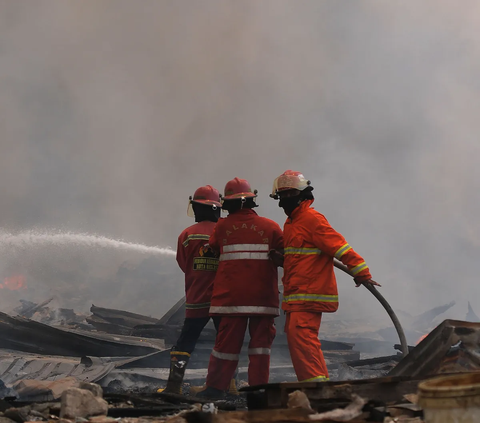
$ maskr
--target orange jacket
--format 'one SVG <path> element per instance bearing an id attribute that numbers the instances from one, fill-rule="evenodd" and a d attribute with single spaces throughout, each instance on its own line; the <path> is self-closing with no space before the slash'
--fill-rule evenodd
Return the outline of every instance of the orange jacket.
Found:
<path id="1" fill-rule="evenodd" d="M 278 224 L 266 218 L 258 216 L 253 209 L 242 209 L 231 214 L 225 218 L 219 220 L 209 241 L 210 246 L 220 254 L 218 271 L 215 278 L 210 311 L 210 315 L 272 315 L 277 316 L 279 312 L 279 297 L 277 268 L 267 254 L 270 249 L 283 249 L 283 238 L 281 229 Z"/>
<path id="2" fill-rule="evenodd" d="M 214 222 L 206 221 L 202 221 L 187 228 L 181 233 L 178 239 L 177 254 L 176 258 L 179 266 L 185 274 L 186 310 L 186 318 L 208 317 L 213 286 L 213 282 L 218 264 L 218 259 L 213 257 L 206 257 L 204 253 L 204 245 L 208 243 L 209 238 L 215 226 Z"/>
<path id="3" fill-rule="evenodd" d="M 284 310 L 291 311 L 335 312 L 338 308 L 338 294 L 333 263 L 334 257 L 340 260 L 361 280 L 371 279 L 368 267 L 362 257 L 351 248 L 342 235 L 334 230 L 323 215 L 310 207 L 314 200 L 308 200 L 301 203 L 293 212 L 291 217 L 286 220 L 284 227 L 284 300 L 282 306 Z"/>

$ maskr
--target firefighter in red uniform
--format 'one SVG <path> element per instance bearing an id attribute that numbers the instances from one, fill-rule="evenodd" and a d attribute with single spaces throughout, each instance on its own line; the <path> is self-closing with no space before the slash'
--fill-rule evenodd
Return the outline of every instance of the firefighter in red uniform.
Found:
<path id="1" fill-rule="evenodd" d="M 176 258 L 180 268 L 185 273 L 186 313 L 183 328 L 175 346 L 171 350 L 171 361 L 170 372 L 166 388 L 163 392 L 180 394 L 185 371 L 191 354 L 194 350 L 197 341 L 203 329 L 210 319 L 209 312 L 213 283 L 218 265 L 218 260 L 206 246 L 220 215 L 221 204 L 219 191 L 208 185 L 197 189 L 190 199 L 188 215 L 195 218 L 196 223 L 183 231 L 178 238 L 177 254 Z M 214 325 L 218 327 L 218 319 L 214 317 Z"/>
<path id="2" fill-rule="evenodd" d="M 284 273 L 283 281 L 284 289 L 284 297 L 282 308 L 286 313 L 285 331 L 294 368 L 299 381 L 328 381 L 328 373 L 318 335 L 323 312 L 335 312 L 338 308 L 338 294 L 333 262 L 334 258 L 342 261 L 351 271 L 358 286 L 365 283 L 378 285 L 371 277 L 368 267 L 363 258 L 352 249 L 343 236 L 332 228 L 324 216 L 311 207 L 314 200 L 310 183 L 300 172 L 288 170 L 275 180 L 272 195 L 276 199 L 280 199 L 279 205 L 288 217 L 284 225 L 284 256 L 273 250 L 269 252 L 270 257 L 280 266 L 283 261 Z"/>
<path id="3" fill-rule="evenodd" d="M 271 346 L 275 336 L 274 318 L 279 315 L 279 299 L 277 266 L 268 256 L 269 249 L 283 249 L 283 234 L 278 224 L 266 218 L 258 216 L 254 210 L 256 193 L 252 192 L 249 182 L 243 179 L 235 178 L 226 184 L 222 208 L 229 212 L 228 216 L 219 220 L 209 241 L 209 246 L 219 254 L 219 267 L 215 278 L 210 310 L 210 316 L 221 316 L 219 327 L 214 348 L 211 354 L 206 382 L 207 388 L 198 395 L 205 398 L 222 398 L 228 386 L 237 366 L 246 330 L 248 325 L 250 337 L 248 352 L 249 359 L 248 382 L 252 385 L 268 383 Z"/>

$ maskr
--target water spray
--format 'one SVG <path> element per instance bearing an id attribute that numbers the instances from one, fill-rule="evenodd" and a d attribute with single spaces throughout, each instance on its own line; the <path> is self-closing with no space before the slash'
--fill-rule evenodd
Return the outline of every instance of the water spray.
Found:
<path id="1" fill-rule="evenodd" d="M 154 246 L 147 246 L 143 244 L 134 243 L 117 240 L 94 234 L 87 234 L 67 232 L 50 233 L 37 231 L 25 231 L 17 234 L 7 233 L 8 232 L 0 233 L 0 250 L 12 251 L 16 252 L 25 250 L 36 247 L 54 247 L 59 248 L 75 246 L 88 249 L 109 248 L 146 254 L 159 255 L 175 256 L 175 251 L 169 248 Z"/>

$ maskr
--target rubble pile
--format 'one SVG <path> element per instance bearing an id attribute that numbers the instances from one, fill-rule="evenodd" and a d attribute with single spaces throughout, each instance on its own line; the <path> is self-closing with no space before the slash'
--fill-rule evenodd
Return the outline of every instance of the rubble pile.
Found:
<path id="1" fill-rule="evenodd" d="M 240 396 L 230 396 L 212 406 L 187 395 L 190 387 L 204 384 L 209 357 L 215 338 L 214 327 L 207 327 L 198 344 L 186 373 L 185 397 L 158 393 L 157 389 L 165 386 L 169 370 L 169 350 L 176 340 L 182 324 L 184 313 L 184 301 L 180 300 L 160 319 L 119 310 L 91 306 L 91 315 L 78 314 L 71 310 L 50 308 L 50 300 L 38 304 L 22 301 L 15 316 L 0 313 L 0 399 L 0 423 L 57 420 L 62 421 L 97 422 L 121 421 L 131 423 L 156 420 L 177 423 L 234 421 L 353 421 L 404 421 L 421 422 L 422 410 L 417 404 L 416 395 L 419 383 L 435 375 L 480 371 L 480 323 L 445 320 L 419 342 L 405 358 L 390 347 L 393 353 L 373 357 L 360 351 L 355 339 L 368 340 L 367 333 L 357 333 L 360 338 L 330 337 L 322 342 L 331 381 L 318 383 L 296 383 L 284 334 L 279 330 L 273 348 L 270 384 L 264 386 L 242 387 Z M 452 304 L 447 304 L 410 319 L 423 330 L 434 325 L 434 320 Z M 239 362 L 238 382 L 241 387 L 247 378 L 247 357 L 243 356 Z M 372 341 L 381 342 L 377 333 Z M 418 336 L 417 330 L 410 338 Z"/>

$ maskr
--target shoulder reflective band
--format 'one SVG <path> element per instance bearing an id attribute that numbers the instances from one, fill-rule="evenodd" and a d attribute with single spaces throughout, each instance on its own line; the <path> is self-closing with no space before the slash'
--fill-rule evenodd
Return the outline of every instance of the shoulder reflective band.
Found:
<path id="1" fill-rule="evenodd" d="M 337 250 L 334 256 L 336 257 L 334 258 L 340 259 L 345 253 L 351 249 L 353 248 L 347 243 Z"/>
<path id="2" fill-rule="evenodd" d="M 233 244 L 231 245 L 227 245 L 223 246 L 223 251 L 224 253 L 240 251 L 267 251 L 268 253 L 269 248 L 269 244 Z"/>
<path id="3" fill-rule="evenodd" d="M 367 264 L 364 262 L 362 262 L 362 263 L 356 266 L 351 269 L 350 270 L 352 274 L 353 275 L 355 276 L 356 275 L 363 270 L 368 268 Z"/>
<path id="4" fill-rule="evenodd" d="M 269 348 L 249 348 L 248 351 L 248 355 L 270 355 L 271 353 L 271 349 Z"/>
<path id="5" fill-rule="evenodd" d="M 298 382 L 303 382 L 322 381 L 330 381 L 328 380 L 330 379 L 323 375 L 319 375 L 321 376 L 318 376 L 311 378 L 300 381 Z"/>
<path id="6" fill-rule="evenodd" d="M 275 307 L 253 306 L 210 306 L 210 313 L 217 314 L 260 314 L 279 315 L 279 309 Z"/>
<path id="7" fill-rule="evenodd" d="M 300 301 L 324 302 L 338 302 L 338 295 L 326 295 L 306 294 L 292 294 L 294 295 L 289 295 L 284 297 L 283 301 L 289 303 L 287 302 Z"/>
<path id="8" fill-rule="evenodd" d="M 240 355 L 239 354 L 235 354 L 223 353 L 219 352 L 214 349 L 213 349 L 211 354 L 215 357 L 223 360 L 234 361 L 238 361 L 240 357 Z"/>
<path id="9" fill-rule="evenodd" d="M 190 234 L 183 243 L 184 248 L 185 247 L 188 246 L 190 240 L 209 240 L 210 236 L 205 234 Z"/>
<path id="10" fill-rule="evenodd" d="M 284 254 L 287 255 L 299 254 L 302 255 L 317 255 L 321 254 L 321 250 L 317 248 L 302 248 L 286 247 L 284 250 Z"/>
<path id="11" fill-rule="evenodd" d="M 186 309 L 192 310 L 197 309 L 209 308 L 210 306 L 210 302 L 206 302 L 208 303 L 190 304 L 186 303 Z"/>

